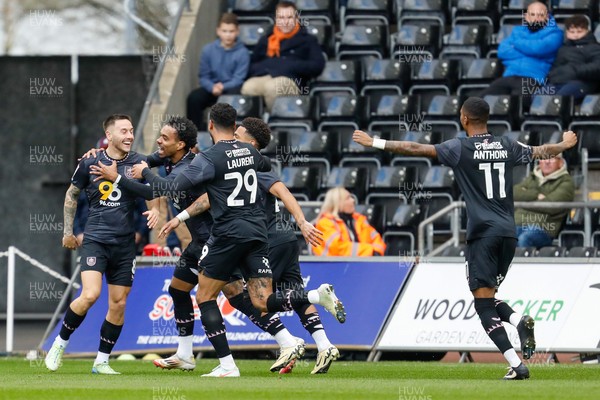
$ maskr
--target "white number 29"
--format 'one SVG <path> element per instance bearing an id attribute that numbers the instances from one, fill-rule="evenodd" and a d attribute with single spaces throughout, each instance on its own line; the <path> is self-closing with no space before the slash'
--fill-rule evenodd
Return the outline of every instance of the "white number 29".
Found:
<path id="1" fill-rule="evenodd" d="M 492 181 L 492 164 L 494 170 L 498 170 L 499 190 L 499 194 L 500 198 L 506 198 L 505 183 L 505 162 L 497 162 L 495 163 L 487 163 L 479 164 L 479 169 L 484 171 L 485 175 L 486 194 L 488 199 L 492 199 L 494 191 Z"/>
<path id="2" fill-rule="evenodd" d="M 255 169 L 248 169 L 243 177 L 240 172 L 234 172 L 228 173 L 224 175 L 225 180 L 236 179 L 236 186 L 233 191 L 229 196 L 227 200 L 227 205 L 231 207 L 235 207 L 244 206 L 244 199 L 236 199 L 240 192 L 243 186 L 250 194 L 250 204 L 254 204 L 256 200 L 257 188 L 257 177 Z M 250 178 L 252 178 L 252 182 L 250 184 Z"/>

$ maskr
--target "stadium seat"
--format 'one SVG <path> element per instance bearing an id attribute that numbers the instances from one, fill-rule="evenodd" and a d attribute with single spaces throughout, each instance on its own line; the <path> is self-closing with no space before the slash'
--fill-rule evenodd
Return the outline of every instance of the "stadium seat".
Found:
<path id="1" fill-rule="evenodd" d="M 442 40 L 442 34 L 439 25 L 428 25 L 408 24 L 408 23 L 398 27 L 398 32 L 391 35 L 390 40 L 390 50 L 393 59 L 408 63 L 417 62 L 424 62 L 438 57 L 439 52 L 443 45 Z"/>
<path id="2" fill-rule="evenodd" d="M 263 154 L 276 157 L 280 150 L 280 149 L 284 148 L 288 146 L 288 132 L 286 131 L 275 129 L 271 129 L 271 139 L 268 146 L 261 150 Z"/>
<path id="3" fill-rule="evenodd" d="M 439 256 L 446 257 L 465 257 L 466 253 L 466 245 L 462 244 L 458 246 L 452 246 L 448 247 L 442 251 L 439 255 Z"/>
<path id="4" fill-rule="evenodd" d="M 386 26 L 370 25 L 349 25 L 343 30 L 341 38 L 336 44 L 336 60 L 359 58 L 370 55 L 379 58 L 385 58 L 387 53 L 387 41 L 388 39 Z"/>
<path id="5" fill-rule="evenodd" d="M 514 257 L 531 257 L 535 256 L 537 251 L 535 247 L 518 247 L 515 249 L 515 253 Z"/>
<path id="6" fill-rule="evenodd" d="M 501 1 L 485 0 L 457 0 L 456 9 L 453 16 L 452 24 L 455 25 L 459 23 L 463 23 L 470 24 L 474 23 L 479 24 L 487 24 L 490 28 L 488 32 L 492 32 L 496 30 L 499 15 L 501 7 Z"/>
<path id="7" fill-rule="evenodd" d="M 313 130 L 315 111 L 316 106 L 313 98 L 309 96 L 282 96 L 276 97 L 269 117 L 268 123 L 272 128 L 277 127 L 281 129 L 286 128 L 301 128 L 307 131 Z"/>
<path id="8" fill-rule="evenodd" d="M 263 111 L 263 100 L 262 96 L 229 95 L 221 95 L 217 100 L 217 102 L 230 104 L 237 112 L 237 122 L 241 122 L 245 117 L 262 117 Z"/>
<path id="9" fill-rule="evenodd" d="M 400 205 L 394 210 L 390 210 L 393 212 L 391 220 L 386 221 L 386 225 L 387 229 L 404 228 L 416 228 L 421 221 L 421 210 L 418 204 L 407 204 L 405 205 Z"/>
<path id="10" fill-rule="evenodd" d="M 441 94 L 449 95 L 456 90 L 457 77 L 459 76 L 460 65 L 457 60 L 447 60 L 435 59 L 430 62 L 412 65 L 412 69 L 411 78 L 413 83 L 409 90 L 409 94 L 415 94 L 417 93 L 421 95 L 421 109 L 427 109 L 431 100 L 435 94 Z"/>
<path id="11" fill-rule="evenodd" d="M 520 19 L 517 23 L 514 20 L 512 24 L 505 24 L 501 25 L 497 33 L 492 36 L 492 40 L 488 51 L 485 58 L 493 58 L 497 57 L 497 49 L 500 42 L 501 42 L 511 34 L 514 27 L 520 25 Z"/>
<path id="12" fill-rule="evenodd" d="M 414 254 L 415 246 L 415 240 L 414 235 L 410 232 L 385 232 L 382 237 L 387 247 L 386 248 L 385 255 L 399 257 L 397 256 L 405 257 L 409 254 Z M 401 258 L 402 261 L 405 258 Z"/>
<path id="13" fill-rule="evenodd" d="M 401 26 L 408 22 L 415 23 L 426 25 L 436 24 L 442 29 L 445 25 L 449 18 L 450 5 L 448 0 L 397 0 L 397 10 L 399 10 L 398 21 L 398 25 Z"/>
<path id="14" fill-rule="evenodd" d="M 265 34 L 268 29 L 272 24 L 267 21 L 259 21 L 252 23 L 239 23 L 239 34 L 238 38 L 248 49 L 251 53 L 261 37 Z"/>
<path id="15" fill-rule="evenodd" d="M 400 130 L 420 130 L 419 127 L 409 127 L 405 120 L 407 115 L 421 115 L 419 112 L 419 97 L 406 95 L 374 95 L 370 96 L 369 107 L 369 123 L 367 129 L 369 131 L 378 130 L 396 132 Z"/>
<path id="16" fill-rule="evenodd" d="M 204 151 L 208 149 L 214 145 L 213 141 L 211 137 L 210 132 L 206 131 L 199 131 L 197 137 L 197 147 L 200 152 Z"/>
<path id="17" fill-rule="evenodd" d="M 597 257 L 597 250 L 595 247 L 589 246 L 587 247 L 574 247 L 570 248 L 567 254 L 568 257 L 584 257 L 588 258 L 593 257 Z"/>
<path id="18" fill-rule="evenodd" d="M 462 61 L 461 75 L 458 88 L 457 89 L 457 95 L 476 95 L 482 90 L 488 87 L 491 82 L 497 78 L 501 77 L 503 69 L 502 63 L 498 60 L 494 58 L 478 58 L 476 59 L 466 59 Z"/>
<path id="19" fill-rule="evenodd" d="M 523 16 L 523 12 L 527 9 L 528 5 L 533 1 L 529 0 L 509 0 L 507 4 L 502 6 L 502 15 L 500 19 L 500 24 L 501 26 L 508 22 L 515 24 L 521 24 Z"/>
<path id="20" fill-rule="evenodd" d="M 325 55 L 327 59 L 334 56 L 335 52 L 334 29 L 333 25 L 323 23 L 320 20 L 314 21 L 311 20 L 309 24 L 306 25 L 306 29 L 309 34 L 315 36 Z"/>
<path id="21" fill-rule="evenodd" d="M 301 20 L 307 20 L 311 22 L 316 21 L 321 21 L 330 26 L 334 26 L 335 18 L 335 0 L 295 0 L 296 7 L 299 11 Z"/>
<path id="22" fill-rule="evenodd" d="M 322 204 L 321 202 L 302 202 L 298 202 L 304 215 L 306 220 L 312 223 L 315 223 L 318 216 L 321 210 Z"/>
<path id="23" fill-rule="evenodd" d="M 419 180 L 418 172 L 418 168 L 409 166 L 400 166 L 385 166 L 371 171 L 371 175 L 369 183 L 369 193 L 373 193 L 376 191 L 385 191 L 390 192 L 394 191 L 398 192 L 406 182 L 415 182 Z"/>
<path id="24" fill-rule="evenodd" d="M 351 167 L 333 167 L 329 175 L 324 182 L 321 188 L 323 193 L 332 188 L 340 186 L 344 187 L 358 198 L 359 202 L 363 201 L 367 192 L 368 176 L 368 172 L 365 168 Z"/>
<path id="25" fill-rule="evenodd" d="M 427 191 L 422 202 L 425 212 L 424 218 L 429 218 L 453 202 L 452 196 L 448 193 L 433 193 Z M 447 213 L 433 222 L 433 230 L 434 234 L 439 233 L 446 234 L 451 233 L 451 219 L 452 213 Z"/>
<path id="26" fill-rule="evenodd" d="M 389 16 L 392 15 L 392 0 L 348 0 L 344 10 L 341 22 L 341 28 L 342 30 L 346 29 L 349 24 L 377 24 L 386 26 L 386 27 L 390 25 Z"/>
<path id="27" fill-rule="evenodd" d="M 298 199 L 308 201 L 316 196 L 321 179 L 318 168 L 314 168 L 302 166 L 283 167 L 281 174 L 281 182 L 284 183 L 291 193 Z"/>
<path id="28" fill-rule="evenodd" d="M 444 46 L 439 55 L 439 59 L 456 59 L 463 60 L 467 57 L 474 58 L 480 58 L 487 53 L 490 42 L 489 38 L 491 34 L 491 27 L 486 25 L 471 25 L 455 24 L 450 33 L 445 41 Z"/>
<path id="29" fill-rule="evenodd" d="M 324 69 L 320 76 L 315 79 L 311 84 L 310 95 L 323 91 L 332 92 L 348 92 L 355 96 L 358 92 L 359 82 L 359 69 L 358 62 L 354 60 L 328 60 Z"/>
<path id="30" fill-rule="evenodd" d="M 423 183 L 423 189 L 442 191 L 449 193 L 454 192 L 455 188 L 455 184 L 454 173 L 451 167 L 444 166 L 433 166 L 428 170 Z"/>
<path id="31" fill-rule="evenodd" d="M 583 230 L 573 230 L 572 227 L 566 226 L 560 231 L 558 238 L 558 245 L 562 247 L 570 248 L 583 246 L 584 242 L 585 234 Z"/>
<path id="32" fill-rule="evenodd" d="M 485 95 L 484 99 L 490 107 L 490 115 L 488 123 L 491 133 L 497 134 L 501 133 L 493 127 L 502 126 L 503 128 L 501 132 L 509 131 L 519 126 L 520 126 L 522 118 L 521 111 L 521 97 L 517 96 L 503 95 Z"/>
<path id="33" fill-rule="evenodd" d="M 567 249 L 563 247 L 555 246 L 547 246 L 539 249 L 537 253 L 537 257 L 563 257 L 567 254 Z"/>
<path id="34" fill-rule="evenodd" d="M 330 159 L 332 158 L 331 154 L 335 145 L 335 141 L 333 137 L 323 132 L 307 131 L 299 134 L 289 135 L 288 142 L 289 147 L 295 151 L 313 157 L 324 157 Z"/>
<path id="35" fill-rule="evenodd" d="M 346 164 L 350 163 L 357 164 L 357 162 L 367 162 L 371 164 L 376 164 L 379 169 L 381 166 L 381 162 L 385 156 L 384 152 L 381 151 L 372 147 L 363 147 L 352 140 L 352 132 L 340 131 L 342 132 L 337 132 L 337 145 L 338 153 L 341 157 L 340 164 L 343 160 Z M 380 132 L 376 131 L 370 131 L 369 133 L 374 136 L 382 136 Z M 333 131 L 330 135 L 335 134 Z"/>
<path id="36" fill-rule="evenodd" d="M 409 85 L 410 69 L 409 65 L 393 59 L 380 59 L 372 57 L 366 57 L 362 59 L 362 80 L 361 84 L 362 88 L 360 94 L 365 95 L 368 91 L 370 95 L 374 93 L 381 94 L 396 94 L 401 95 L 403 90 L 407 90 Z"/>
<path id="37" fill-rule="evenodd" d="M 553 15 L 557 21 L 561 21 L 576 14 L 584 15 L 588 21 L 588 25 L 591 29 L 592 25 L 592 21 L 597 22 L 598 20 L 598 0 L 554 0 L 551 9 Z"/>
<path id="38" fill-rule="evenodd" d="M 351 95 L 346 93 L 321 93 L 319 96 L 319 110 L 318 114 L 319 122 L 319 126 L 318 130 L 321 131 L 326 126 L 330 127 L 350 126 L 359 129 L 366 122 L 366 113 L 368 110 L 368 97 Z"/>
<path id="39" fill-rule="evenodd" d="M 240 23 L 248 21 L 260 21 L 269 22 L 272 26 L 274 23 L 273 16 L 275 12 L 275 7 L 278 0 L 233 0 L 233 5 L 229 11 L 236 14 Z"/>
<path id="40" fill-rule="evenodd" d="M 534 144 L 539 143 L 541 136 L 547 136 L 552 134 L 555 130 L 562 131 L 564 126 L 569 124 L 573 110 L 573 96 L 545 95 L 538 95 L 533 97 L 529 112 L 524 115 L 525 120 L 521 125 L 521 130 L 528 130 L 532 133 Z"/>
<path id="41" fill-rule="evenodd" d="M 372 226 L 381 234 L 384 229 L 384 206 L 380 205 L 368 204 L 360 204 L 355 206 L 355 211 L 366 216 L 369 223 Z"/>

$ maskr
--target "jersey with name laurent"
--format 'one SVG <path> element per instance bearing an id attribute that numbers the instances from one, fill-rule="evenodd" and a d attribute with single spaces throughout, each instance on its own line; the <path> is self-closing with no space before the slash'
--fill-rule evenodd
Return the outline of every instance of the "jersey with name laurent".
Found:
<path id="1" fill-rule="evenodd" d="M 93 181 L 98 176 L 90 174 L 90 166 L 100 162 L 106 165 L 111 165 L 113 161 L 117 161 L 117 171 L 124 177 L 132 178 L 131 170 L 133 165 L 145 161 L 146 157 L 131 151 L 122 160 L 113 160 L 104 152 L 99 152 L 96 158 L 88 158 L 81 160 L 71 179 L 71 183 L 80 189 L 85 190 L 89 203 L 89 213 L 84 233 L 86 237 L 98 242 L 108 244 L 117 244 L 122 243 L 123 238 L 134 235 L 135 229 L 134 218 L 136 194 L 120 188 L 118 184 L 105 180 Z"/>
<path id="2" fill-rule="evenodd" d="M 435 145 L 438 159 L 443 164 L 452 167 L 458 186 L 462 193 L 466 204 L 467 220 L 467 240 L 490 236 L 516 237 L 516 231 L 514 219 L 513 186 L 513 170 L 514 166 L 530 163 L 533 159 L 531 147 L 506 137 L 496 137 L 489 134 L 463 138 L 457 138 Z"/>
<path id="3" fill-rule="evenodd" d="M 279 177 L 274 171 L 268 172 L 259 172 L 258 177 L 261 199 L 266 211 L 266 216 L 268 232 L 268 240 L 270 248 L 288 242 L 297 241 L 294 231 L 295 223 L 290 219 L 290 214 L 281 212 L 277 197 L 270 193 L 270 189 L 275 183 L 280 181 Z"/>
<path id="4" fill-rule="evenodd" d="M 214 222 L 211 236 L 235 238 L 242 242 L 256 240 L 267 242 L 267 234 L 265 213 L 259 198 L 258 187 L 257 171 L 270 171 L 270 163 L 251 145 L 233 140 L 221 140 L 207 150 L 197 155 L 186 170 L 175 181 L 176 185 L 185 177 L 193 186 L 205 182 L 211 208 L 211 212 Z M 182 187 L 188 186 L 183 183 Z"/>
<path id="5" fill-rule="evenodd" d="M 189 150 L 184 157 L 176 163 L 172 163 L 169 158 L 160 158 L 156 152 L 148 156 L 148 163 L 149 167 L 163 165 L 167 174 L 167 180 L 172 181 L 190 165 L 196 155 Z M 212 215 L 207 211 L 185 221 L 187 227 L 193 239 L 202 242 L 206 242 L 209 238 L 213 223 Z M 174 207 L 180 212 L 184 211 L 188 207 L 199 197 L 207 191 L 202 185 L 198 185 L 183 192 L 175 192 L 170 196 Z M 160 187 L 156 188 L 160 192 Z"/>

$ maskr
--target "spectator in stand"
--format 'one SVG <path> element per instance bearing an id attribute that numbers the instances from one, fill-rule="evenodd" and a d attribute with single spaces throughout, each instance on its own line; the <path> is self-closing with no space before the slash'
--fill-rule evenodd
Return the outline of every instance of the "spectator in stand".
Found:
<path id="1" fill-rule="evenodd" d="M 566 39 L 563 45 L 559 50 L 555 61 L 548 75 L 547 89 L 542 94 L 552 94 L 572 96 L 577 100 L 582 100 L 585 95 L 596 92 L 600 87 L 600 45 L 589 28 L 587 18 L 582 15 L 575 15 L 565 20 L 565 35 Z"/>
<path id="2" fill-rule="evenodd" d="M 355 199 L 343 186 L 330 189 L 327 193 L 320 213 L 317 218 L 315 227 L 323 233 L 324 244 L 312 247 L 314 254 L 320 256 L 383 256 L 386 248 L 381 236 L 368 222 L 365 216 L 355 211 Z"/>
<path id="3" fill-rule="evenodd" d="M 203 48 L 200 60 L 199 71 L 199 79 L 200 87 L 192 91 L 187 98 L 187 115 L 200 130 L 206 130 L 207 126 L 204 120 L 204 110 L 217 102 L 217 98 L 223 94 L 239 94 L 243 83 L 247 75 L 250 61 L 249 51 L 237 38 L 239 34 L 237 15 L 230 13 L 224 13 L 221 18 L 216 31 L 218 39 Z"/>
<path id="4" fill-rule="evenodd" d="M 320 75 L 326 65 L 322 50 L 315 37 L 307 32 L 300 24 L 296 7 L 294 3 L 289 1 L 282 1 L 276 6 L 275 27 L 260 38 L 252 53 L 249 75 L 249 79 L 242 86 L 241 93 L 245 95 L 258 96 L 264 96 L 265 102 L 269 112 L 277 96 L 307 94 L 308 81 Z"/>
<path id="5" fill-rule="evenodd" d="M 514 201 L 535 201 L 558 202 L 569 202 L 574 200 L 575 189 L 572 177 L 568 173 L 566 164 L 562 156 L 558 155 L 552 158 L 539 160 L 539 165 L 535 167 L 533 173 L 528 176 L 520 183 L 514 186 Z M 554 238 L 558 236 L 563 221 L 568 213 L 568 209 L 556 208 L 545 208 L 537 206 L 515 209 L 515 220 L 517 229 L 518 247 L 534 247 L 538 248 L 551 245 Z"/>
<path id="6" fill-rule="evenodd" d="M 533 2 L 528 7 L 524 19 L 524 26 L 516 26 L 508 37 L 500 43 L 498 50 L 498 57 L 502 62 L 505 69 L 502 77 L 492 82 L 490 86 L 481 92 L 479 96 L 507 94 L 523 96 L 531 96 L 537 94 L 540 87 L 545 85 L 545 78 L 563 41 L 563 33 L 557 26 L 554 17 L 548 14 L 547 6 L 540 2 Z"/>

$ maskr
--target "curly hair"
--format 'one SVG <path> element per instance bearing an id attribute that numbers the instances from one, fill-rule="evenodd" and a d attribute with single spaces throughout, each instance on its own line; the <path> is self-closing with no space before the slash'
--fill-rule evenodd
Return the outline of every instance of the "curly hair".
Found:
<path id="1" fill-rule="evenodd" d="M 257 141 L 258 145 L 258 149 L 261 150 L 269 145 L 271 138 L 271 131 L 267 123 L 265 123 L 262 119 L 251 117 L 246 117 L 240 125 L 244 127 L 249 135 L 253 137 Z"/>
<path id="2" fill-rule="evenodd" d="M 185 143 L 185 149 L 186 151 L 196 146 L 198 130 L 194 123 L 186 117 L 178 116 L 171 116 L 165 124 L 169 126 L 176 130 L 179 139 Z"/>
<path id="3" fill-rule="evenodd" d="M 217 103 L 210 108 L 209 117 L 213 122 L 216 127 L 223 129 L 234 129 L 237 116 L 236 110 L 230 104 L 224 103 Z"/>

